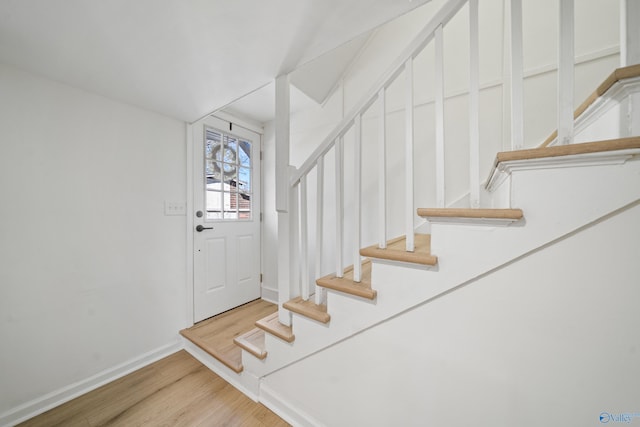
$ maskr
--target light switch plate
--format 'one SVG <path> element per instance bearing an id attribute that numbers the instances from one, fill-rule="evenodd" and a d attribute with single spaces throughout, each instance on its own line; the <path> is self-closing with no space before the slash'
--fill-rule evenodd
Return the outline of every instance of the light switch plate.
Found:
<path id="1" fill-rule="evenodd" d="M 164 208 L 164 214 L 167 216 L 177 216 L 186 215 L 186 202 L 177 202 L 165 201 Z"/>

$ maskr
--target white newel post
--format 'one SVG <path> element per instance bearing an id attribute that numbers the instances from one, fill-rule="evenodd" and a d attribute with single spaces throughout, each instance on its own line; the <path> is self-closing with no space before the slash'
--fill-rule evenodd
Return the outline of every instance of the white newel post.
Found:
<path id="1" fill-rule="evenodd" d="M 289 162 L 290 132 L 290 111 L 289 78 L 286 74 L 276 78 L 276 93 L 275 108 L 276 114 L 275 123 L 276 155 L 275 163 L 276 185 L 276 209 L 278 213 L 278 291 L 279 321 L 287 326 L 291 326 L 291 316 L 289 312 L 281 308 L 283 303 L 291 299 L 292 293 L 291 287 L 293 282 L 290 276 L 290 257 L 291 253 L 290 242 L 290 226 L 291 220 L 289 212 L 290 174 Z"/>

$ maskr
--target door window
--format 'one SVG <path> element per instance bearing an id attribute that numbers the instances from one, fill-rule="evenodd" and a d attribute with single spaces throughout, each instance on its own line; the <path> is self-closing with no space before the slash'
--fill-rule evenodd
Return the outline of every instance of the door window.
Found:
<path id="1" fill-rule="evenodd" d="M 205 128 L 205 192 L 206 220 L 252 220 L 252 142 L 248 140 L 210 128 Z"/>

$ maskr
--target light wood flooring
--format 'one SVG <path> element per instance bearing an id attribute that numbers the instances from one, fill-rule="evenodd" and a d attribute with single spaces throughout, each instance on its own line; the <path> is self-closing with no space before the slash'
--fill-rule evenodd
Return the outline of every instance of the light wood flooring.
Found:
<path id="1" fill-rule="evenodd" d="M 255 327 L 255 322 L 277 312 L 277 306 L 264 300 L 256 300 L 244 305 L 201 322 L 190 328 L 180 331 L 183 336 L 191 341 L 236 372 L 242 372 L 242 349 L 234 343 L 232 339 L 249 331 Z"/>
<path id="2" fill-rule="evenodd" d="M 251 400 L 184 351 L 180 351 L 172 355 L 27 421 L 19 426 L 31 427 L 44 426 L 86 427 L 103 426 L 244 426 L 248 427 L 287 426 L 288 424 L 264 406 Z"/>

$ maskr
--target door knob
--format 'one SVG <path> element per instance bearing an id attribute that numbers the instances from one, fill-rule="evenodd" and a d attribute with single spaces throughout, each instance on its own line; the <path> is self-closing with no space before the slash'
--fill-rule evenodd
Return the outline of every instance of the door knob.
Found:
<path id="1" fill-rule="evenodd" d="M 209 230 L 214 228 L 212 227 L 204 227 L 201 225 L 197 225 L 196 227 L 196 231 L 201 232 L 204 230 Z"/>

